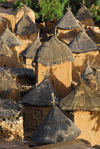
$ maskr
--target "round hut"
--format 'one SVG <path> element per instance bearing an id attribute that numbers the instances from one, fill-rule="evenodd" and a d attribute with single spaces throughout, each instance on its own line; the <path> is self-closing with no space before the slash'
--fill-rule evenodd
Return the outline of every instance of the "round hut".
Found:
<path id="1" fill-rule="evenodd" d="M 17 103 L 16 104 L 13 100 L 9 99 L 10 100 L 6 99 L 5 100 L 0 98 L 0 138 L 2 139 L 6 139 L 6 141 L 10 141 L 17 138 L 17 137 L 21 139 L 23 139 L 24 138 L 23 133 L 24 129 L 23 128 L 23 121 L 22 117 L 23 119 L 21 112 L 22 114 L 23 110 L 21 104 Z"/>
<path id="2" fill-rule="evenodd" d="M 19 88 L 17 87 L 19 87 L 15 80 L 14 81 L 10 73 L 8 72 L 9 70 L 8 71 L 4 70 L 2 70 L 0 74 L 0 97 L 4 99 L 8 98 L 6 99 L 12 99 L 18 101 L 19 101 Z"/>
<path id="3" fill-rule="evenodd" d="M 81 26 L 79 25 L 76 19 L 71 11 L 70 6 L 69 8 L 69 4 L 67 10 L 67 11 L 64 16 L 62 16 L 60 20 L 55 24 L 55 27 L 59 28 L 58 29 L 59 36 L 58 37 L 59 39 L 67 44 L 76 36 L 79 34 Z"/>
<path id="4" fill-rule="evenodd" d="M 16 67 L 16 61 L 13 53 L 12 52 L 3 40 L 1 37 L 0 44 L 0 66 L 4 67 L 13 68 L 11 67 Z"/>
<path id="5" fill-rule="evenodd" d="M 23 51 L 21 53 L 22 58 L 23 57 L 26 68 L 33 68 L 32 65 L 33 59 L 34 61 L 35 55 L 37 50 L 42 44 L 39 37 L 39 33 L 38 31 L 38 35 L 35 41 Z"/>
<path id="6" fill-rule="evenodd" d="M 89 11 L 85 5 L 85 0 L 83 0 L 83 2 L 80 7 L 76 14 L 75 15 L 76 19 L 80 21 L 81 21 L 81 23 L 87 26 L 93 26 L 94 24 L 93 19 L 92 21 L 93 16 L 90 11 Z"/>
<path id="7" fill-rule="evenodd" d="M 33 129 L 33 130 L 37 128 L 41 122 L 47 115 L 49 111 L 51 104 L 52 99 L 51 95 L 52 91 L 54 94 L 58 99 L 58 105 L 60 101 L 60 99 L 56 92 L 52 86 L 49 80 L 49 78 L 50 77 L 46 76 L 45 77 L 41 83 L 36 86 L 24 96 L 21 99 L 21 100 L 25 106 L 25 128 L 29 129 Z"/>
<path id="8" fill-rule="evenodd" d="M 83 28 L 79 35 L 72 40 L 69 44 L 70 45 L 68 45 L 71 50 L 73 54 L 73 56 L 75 60 L 72 65 L 72 77 L 74 81 L 78 79 L 77 73 L 77 69 L 80 69 L 81 70 L 81 74 L 82 74 L 85 68 L 85 64 L 84 66 L 83 63 L 86 62 L 88 55 L 91 63 L 94 59 L 96 64 L 96 62 L 99 63 L 100 56 L 99 53 L 100 48 L 97 45 L 87 34 L 84 29 L 85 28 Z"/>
<path id="9" fill-rule="evenodd" d="M 62 110 L 66 110 L 72 112 L 73 112 L 74 118 L 74 124 L 82 130 L 82 132 L 80 136 L 78 138 L 84 139 L 89 141 L 92 145 L 99 144 L 100 128 L 99 130 L 100 124 L 100 92 L 92 89 L 82 82 L 81 78 L 79 82 L 79 83 L 75 89 L 75 90 L 70 93 L 69 95 L 62 99 L 60 103 L 60 107 Z"/>
<path id="10" fill-rule="evenodd" d="M 50 79 L 51 83 L 56 90 L 58 94 L 60 97 L 61 98 L 65 97 L 70 91 L 70 89 L 72 78 L 72 62 L 74 61 L 71 50 L 69 49 L 67 45 L 62 42 L 58 40 L 56 33 L 48 42 L 46 42 L 38 48 L 35 58 L 34 62 L 36 63 L 36 77 L 37 83 L 39 83 L 43 80 L 42 71 L 45 72 L 46 72 L 48 66 L 49 71 L 52 75 L 51 74 Z M 56 30 L 54 31 L 56 32 Z"/>
<path id="11" fill-rule="evenodd" d="M 77 128 L 77 126 L 69 119 L 64 115 L 56 105 L 55 101 L 55 97 L 52 97 L 53 99 L 52 105 L 50 110 L 47 116 L 46 117 L 35 131 L 32 136 L 33 141 L 39 144 L 52 144 L 60 142 L 72 141 L 73 140 L 79 136 L 81 132 L 79 128 Z"/>
<path id="12" fill-rule="evenodd" d="M 18 21 L 15 25 L 14 32 L 23 44 L 19 50 L 19 52 L 21 52 L 27 48 L 32 42 L 33 44 L 34 38 L 35 36 L 36 38 L 38 30 L 36 25 L 31 18 L 31 16 L 29 16 L 27 8 L 26 7 L 21 9 L 22 11 L 23 9 L 23 15 Z M 16 17 L 17 19 L 17 16 Z"/>
<path id="13" fill-rule="evenodd" d="M 0 38 L 2 38 L 7 45 L 9 48 L 10 46 L 10 49 L 14 54 L 16 60 L 16 64 L 18 64 L 19 60 L 19 56 L 18 47 L 15 46 L 22 46 L 22 44 L 20 40 L 9 30 L 8 26 L 7 25 L 4 31 L 0 36 Z"/>

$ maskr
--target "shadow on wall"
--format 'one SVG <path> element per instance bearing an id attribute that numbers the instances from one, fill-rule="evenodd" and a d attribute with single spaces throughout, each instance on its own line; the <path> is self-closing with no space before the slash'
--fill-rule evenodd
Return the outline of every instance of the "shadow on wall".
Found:
<path id="1" fill-rule="evenodd" d="M 80 54 L 82 53 L 78 54 L 74 54 L 73 57 L 74 55 L 74 60 L 75 60 L 72 64 L 72 80 L 74 81 L 78 79 L 79 77 L 77 73 L 78 68 L 79 69 L 81 73 L 81 75 L 82 75 L 85 69 L 85 63 L 87 62 L 87 58 L 89 55 L 89 62 L 91 63 L 95 60 L 94 64 L 99 65 L 100 65 L 100 56 L 98 51 L 95 51 L 91 52 L 84 53 Z"/>
<path id="2" fill-rule="evenodd" d="M 92 128 L 92 131 L 96 131 L 94 132 L 100 131 L 100 112 L 91 112 L 90 115 L 91 115 L 90 120 L 92 123 L 94 121 L 95 122 Z"/>
<path id="3" fill-rule="evenodd" d="M 3 17 L 5 21 L 4 24 L 4 26 L 8 25 L 10 31 L 13 32 L 11 21 L 5 17 Z"/>

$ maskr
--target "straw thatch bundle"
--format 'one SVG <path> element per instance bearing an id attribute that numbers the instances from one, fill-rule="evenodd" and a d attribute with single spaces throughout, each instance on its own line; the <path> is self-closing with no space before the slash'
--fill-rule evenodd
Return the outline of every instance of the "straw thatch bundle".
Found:
<path id="1" fill-rule="evenodd" d="M 0 35 L 0 39 L 1 37 L 6 43 L 8 47 L 17 46 L 21 46 L 22 44 L 20 40 L 10 31 L 8 27 L 7 27 L 4 32 Z"/>
<path id="2" fill-rule="evenodd" d="M 79 128 L 69 119 L 61 112 L 57 106 L 52 106 L 50 110 L 48 115 L 47 116 L 42 122 L 39 126 L 35 131 L 32 136 L 33 141 L 40 144 L 51 144 L 59 142 L 64 142 L 73 140 L 80 135 L 81 132 Z"/>
<path id="3" fill-rule="evenodd" d="M 57 36 L 56 35 L 52 37 L 49 41 L 44 43 L 43 45 L 38 48 L 34 62 L 40 61 L 39 62 L 46 66 L 51 66 L 51 65 L 64 63 L 66 61 L 74 61 L 74 59 L 71 51 L 66 44 L 65 44 L 57 39 Z"/>
<path id="4" fill-rule="evenodd" d="M 79 9 L 75 15 L 76 19 L 81 21 L 84 20 L 88 19 L 93 18 L 93 15 L 91 13 L 86 7 L 84 3 L 82 3 Z"/>
<path id="5" fill-rule="evenodd" d="M 4 39 L 1 39 L 0 46 L 0 56 L 6 56 L 13 55 L 13 53 L 12 52 L 3 40 Z"/>
<path id="6" fill-rule="evenodd" d="M 77 86 L 74 91 L 71 92 L 71 93 L 61 100 L 60 105 L 60 106 L 62 110 L 75 111 L 100 111 L 100 92 L 95 90 L 93 90 L 81 81 L 80 82 Z"/>
<path id="7" fill-rule="evenodd" d="M 51 96 L 52 91 L 54 94 L 58 99 L 58 105 L 60 101 L 60 99 L 56 92 L 52 86 L 50 82 L 48 77 L 45 77 L 41 83 L 36 86 L 23 97 L 21 99 L 23 103 L 26 103 L 31 105 L 40 106 L 47 106 L 51 105 L 52 98 Z"/>
<path id="8" fill-rule="evenodd" d="M 35 55 L 37 50 L 42 44 L 39 38 L 39 35 L 38 35 L 36 40 L 28 47 L 23 51 L 21 52 L 21 56 L 24 57 L 32 59 L 36 58 L 35 57 Z"/>
<path id="9" fill-rule="evenodd" d="M 13 90 L 19 89 L 17 88 L 19 87 L 15 80 L 14 81 L 11 75 L 8 71 L 4 70 L 3 70 L 1 74 L 0 72 L 0 95 L 3 99 L 4 98 L 6 97 L 7 99 L 6 95 L 7 97 L 7 93 L 12 91 Z"/>
<path id="10" fill-rule="evenodd" d="M 69 7 L 68 6 L 68 11 L 66 12 L 64 16 L 62 16 L 60 20 L 56 23 L 55 27 L 57 27 L 61 29 L 68 29 L 66 30 L 77 28 L 81 28 L 81 27 L 76 20 L 74 16 Z"/>
<path id="11" fill-rule="evenodd" d="M 72 52 L 73 53 L 83 53 L 93 51 L 100 50 L 100 49 L 97 45 L 97 44 L 93 42 L 93 41 L 87 34 L 84 30 L 82 32 L 69 43 L 69 45 L 68 45 Z"/>
<path id="12" fill-rule="evenodd" d="M 13 119 L 13 120 L 16 119 L 19 115 L 21 108 L 22 110 L 22 105 L 19 103 L 15 103 L 13 100 L 9 99 L 10 100 L 6 99 L 5 100 L 0 98 L 0 122 L 4 120 L 2 119 L 10 119 L 8 120 Z"/>
<path id="13" fill-rule="evenodd" d="M 23 36 L 27 36 L 35 33 L 39 31 L 38 30 L 37 27 L 34 23 L 30 18 L 27 13 L 28 12 L 24 12 L 24 15 L 23 16 L 18 22 L 15 26 L 14 31 L 15 34 Z"/>
<path id="14" fill-rule="evenodd" d="M 0 15 L 0 22 L 4 22 L 5 21 Z"/>

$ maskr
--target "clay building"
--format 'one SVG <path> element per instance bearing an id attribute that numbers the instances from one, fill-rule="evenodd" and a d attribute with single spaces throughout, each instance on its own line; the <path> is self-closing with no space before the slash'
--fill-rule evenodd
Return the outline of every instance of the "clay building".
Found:
<path id="1" fill-rule="evenodd" d="M 73 38 L 79 34 L 81 26 L 79 24 L 71 11 L 70 7 L 68 5 L 67 11 L 55 25 L 55 27 L 57 27 L 59 35 L 58 38 L 62 41 L 68 44 Z"/>
<path id="2" fill-rule="evenodd" d="M 14 81 L 10 73 L 9 74 L 9 69 L 8 71 L 4 70 L 3 69 L 0 73 L 0 97 L 4 99 L 7 98 L 8 99 L 12 99 L 16 101 L 19 101 L 19 87 L 15 80 Z"/>
<path id="3" fill-rule="evenodd" d="M 93 19 L 92 21 L 93 16 L 91 12 L 89 11 L 85 5 L 85 0 L 83 0 L 83 2 L 80 7 L 76 14 L 75 15 L 76 19 L 80 21 L 81 21 L 81 23 L 87 26 L 93 26 L 94 24 Z"/>
<path id="4" fill-rule="evenodd" d="M 35 57 L 36 52 L 37 50 L 42 44 L 39 38 L 39 32 L 36 39 L 36 40 L 29 46 L 24 50 L 21 52 L 21 56 L 23 57 L 24 63 L 26 68 L 32 68 L 33 70 L 33 68 L 32 64 Z"/>
<path id="5" fill-rule="evenodd" d="M 1 39 L 0 44 L 0 66 L 5 67 L 9 67 L 7 68 L 11 67 L 9 68 L 16 67 L 16 61 L 13 53 L 6 44 L 3 40 L 4 39 Z"/>
<path id="6" fill-rule="evenodd" d="M 22 46 L 22 44 L 20 40 L 9 30 L 8 26 L 6 27 L 5 28 L 4 32 L 0 35 L 0 39 L 1 37 L 7 45 L 13 53 L 15 57 L 16 61 L 16 64 L 20 63 L 19 62 L 19 56 L 18 47 L 16 46 Z"/>
<path id="7" fill-rule="evenodd" d="M 71 50 L 69 49 L 67 45 L 62 42 L 58 40 L 56 33 L 55 34 L 49 41 L 44 43 L 43 45 L 39 47 L 37 52 L 35 58 L 34 62 L 36 63 L 36 79 L 37 83 L 40 83 L 43 79 L 42 72 L 46 72 L 47 68 L 52 75 L 50 77 L 50 81 L 53 86 L 57 92 L 60 97 L 61 98 L 65 97 L 70 91 L 70 89 L 72 78 L 72 62 L 74 61 Z"/>
<path id="8" fill-rule="evenodd" d="M 25 106 L 25 111 L 24 115 L 25 115 L 24 121 L 25 125 L 25 128 L 30 129 L 34 129 L 32 130 L 36 129 L 47 115 L 49 111 L 51 104 L 52 99 L 51 95 L 52 91 L 54 94 L 58 99 L 58 104 L 60 101 L 60 99 L 57 94 L 53 87 L 52 87 L 48 76 L 45 76 L 45 77 L 41 83 L 36 86 L 24 96 L 21 99 L 22 102 Z"/>
<path id="9" fill-rule="evenodd" d="M 0 14 L 0 35 L 2 32 L 2 30 L 5 30 L 3 28 L 5 20 L 4 19 Z"/>
<path id="10" fill-rule="evenodd" d="M 100 57 L 99 52 L 100 48 L 97 45 L 87 34 L 84 29 L 83 29 L 78 36 L 73 39 L 69 44 L 70 45 L 68 45 L 71 50 L 73 54 L 73 56 L 75 60 L 72 65 L 72 77 L 74 81 L 78 79 L 77 73 L 77 69 L 80 69 L 81 71 L 81 73 L 82 75 L 85 68 L 84 62 L 86 62 L 88 55 L 91 63 L 94 59 L 96 64 L 97 62 L 99 65 L 99 61 Z"/>
<path id="11" fill-rule="evenodd" d="M 39 144 L 54 144 L 60 142 L 64 142 L 71 141 L 78 137 L 79 136 L 81 132 L 79 128 L 77 128 L 77 126 L 69 119 L 64 115 L 56 105 L 55 99 L 54 95 L 52 95 L 53 100 L 51 108 L 48 114 L 44 120 L 43 120 L 39 126 L 35 131 L 32 136 L 33 141 Z"/>
<path id="12" fill-rule="evenodd" d="M 21 7 L 19 11 L 18 9 L 18 13 L 17 11 L 15 22 L 16 22 L 14 30 L 14 32 L 17 36 L 19 39 L 23 44 L 19 49 L 19 53 L 26 49 L 35 39 L 33 38 L 37 36 L 38 31 L 37 27 L 35 23 L 35 19 L 34 15 L 35 15 L 33 11 L 34 10 L 31 10 L 27 7 L 25 5 Z"/>
<path id="13" fill-rule="evenodd" d="M 17 103 L 16 104 L 13 100 L 9 99 L 11 100 L 5 99 L 5 100 L 0 98 L 0 139 L 3 140 L 10 141 L 15 139 L 19 139 L 23 140 L 24 137 L 23 132 L 24 131 L 23 128 L 23 115 L 22 117 L 23 108 L 21 104 Z"/>
<path id="14" fill-rule="evenodd" d="M 82 82 L 82 80 L 80 79 L 78 84 L 75 89 L 69 95 L 62 99 L 60 103 L 60 107 L 62 110 L 66 110 L 72 113 L 73 113 L 74 117 L 74 124 L 81 129 L 82 133 L 81 134 L 78 138 L 80 139 L 80 138 L 84 139 L 88 141 L 93 145 L 97 144 L 99 145 L 100 127 L 100 120 L 99 122 L 100 116 L 100 92 L 92 89 Z"/>

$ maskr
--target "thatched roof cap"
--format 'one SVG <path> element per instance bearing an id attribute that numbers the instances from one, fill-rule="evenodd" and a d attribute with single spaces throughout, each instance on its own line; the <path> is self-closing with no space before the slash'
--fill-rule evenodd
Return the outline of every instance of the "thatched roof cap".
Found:
<path id="1" fill-rule="evenodd" d="M 34 73 L 33 69 L 23 68 L 10 68 L 4 67 L 0 67 L 0 72 L 1 74 L 3 70 L 9 70 L 9 72 L 12 76 L 16 77 L 20 77 L 20 78 L 24 77 L 35 78 L 36 76 Z"/>
<path id="2" fill-rule="evenodd" d="M 37 51 L 36 56 L 34 62 L 40 61 L 39 62 L 46 66 L 51 66 L 51 65 L 64 63 L 66 61 L 74 61 L 74 59 L 71 51 L 68 46 L 64 43 L 58 40 L 57 37 L 58 36 L 53 36 L 49 41 L 44 43 L 43 45 L 38 48 L 38 53 Z"/>
<path id="3" fill-rule="evenodd" d="M 72 52 L 73 53 L 83 53 L 93 51 L 100 50 L 100 49 L 97 45 L 95 42 L 94 44 L 94 42 L 87 34 L 84 30 L 82 32 L 69 43 L 69 45 L 68 45 Z"/>
<path id="4" fill-rule="evenodd" d="M 51 96 L 52 91 L 54 94 L 58 99 L 58 105 L 60 101 L 60 99 L 55 90 L 52 86 L 50 82 L 48 77 L 45 77 L 41 83 L 36 86 L 23 97 L 21 99 L 23 103 L 26 103 L 31 105 L 42 106 L 47 106 L 51 105 L 52 98 Z"/>
<path id="5" fill-rule="evenodd" d="M 74 123 L 63 114 L 57 106 L 52 106 L 49 112 L 49 113 L 39 126 L 35 131 L 32 136 L 33 141 L 40 144 L 53 144 L 59 142 L 64 142 L 73 140 L 80 135 L 81 131 Z"/>
<path id="6" fill-rule="evenodd" d="M 9 72 L 9 69 L 8 71 L 4 70 L 0 73 L 0 92 L 4 92 L 4 91 L 8 92 L 14 89 L 18 89 L 18 85 L 15 80 L 14 80 Z"/>
<path id="7" fill-rule="evenodd" d="M 67 30 L 77 28 L 81 28 L 81 27 L 78 23 L 76 19 L 71 11 L 69 7 L 68 6 L 68 11 L 66 12 L 64 16 L 62 16 L 60 20 L 56 23 L 55 27 L 57 27 L 61 29 L 69 29 Z"/>
<path id="8" fill-rule="evenodd" d="M 13 119 L 17 119 L 15 118 L 19 117 L 20 109 L 21 111 L 22 107 L 20 103 L 15 103 L 15 101 L 10 99 L 8 100 L 9 99 L 5 99 L 5 100 L 0 98 L 0 122 L 4 120 L 2 119 L 10 119 L 8 120 Z"/>
<path id="9" fill-rule="evenodd" d="M 13 53 L 6 44 L 3 40 L 4 39 L 1 39 L 0 46 L 0 56 L 6 56 L 13 55 Z"/>
<path id="10" fill-rule="evenodd" d="M 7 26 L 5 30 L 0 36 L 6 43 L 8 47 L 17 46 L 21 46 L 22 44 L 20 40 L 10 31 L 8 27 Z"/>
<path id="11" fill-rule="evenodd" d="M 5 21 L 0 15 L 0 22 L 4 22 Z"/>
<path id="12" fill-rule="evenodd" d="M 93 16 L 89 10 L 87 8 L 84 3 L 82 3 L 79 9 L 75 15 L 76 19 L 82 21 L 80 20 L 84 20 L 88 19 L 93 18 Z"/>
<path id="13" fill-rule="evenodd" d="M 81 81 L 77 86 L 74 91 L 71 92 L 71 93 L 61 100 L 60 105 L 60 106 L 62 110 L 75 111 L 100 111 L 100 92 L 92 89 L 85 84 Z"/>
<path id="14" fill-rule="evenodd" d="M 38 32 L 38 31 L 37 27 L 34 23 L 30 18 L 27 13 L 26 11 L 23 16 L 18 22 L 15 26 L 14 31 L 14 33 L 19 35 L 26 36 L 33 34 L 37 32 Z"/>
<path id="15" fill-rule="evenodd" d="M 37 39 L 29 46 L 23 51 L 21 52 L 21 56 L 24 57 L 32 59 L 34 59 L 36 54 L 37 49 L 43 44 L 41 42 L 38 36 Z"/>

